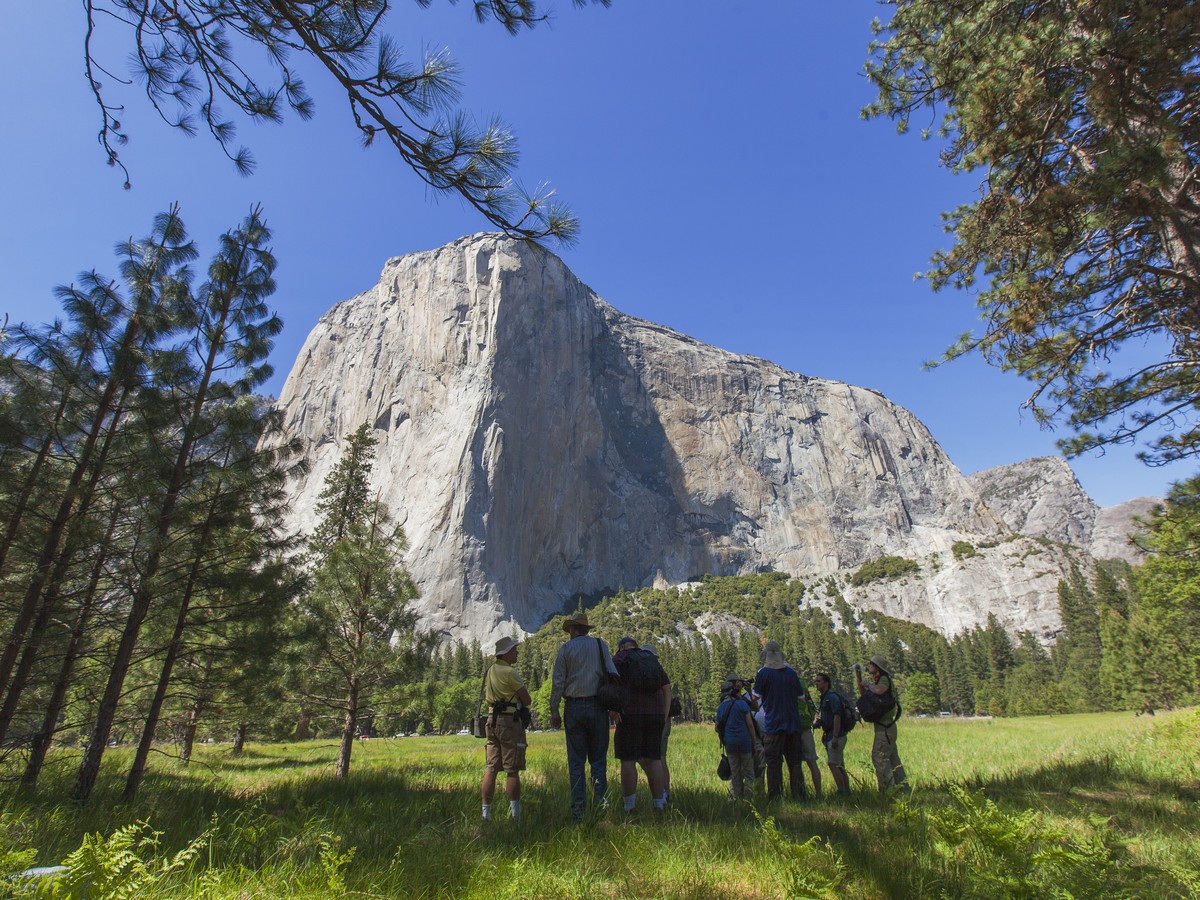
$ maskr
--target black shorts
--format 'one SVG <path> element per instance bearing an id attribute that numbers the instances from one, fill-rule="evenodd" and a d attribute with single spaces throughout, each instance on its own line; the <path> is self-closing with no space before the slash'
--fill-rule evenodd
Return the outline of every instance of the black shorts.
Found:
<path id="1" fill-rule="evenodd" d="M 627 761 L 643 759 L 658 760 L 662 758 L 662 748 L 665 717 L 661 714 L 640 714 L 632 713 L 622 715 L 614 737 L 614 751 L 617 758 L 622 761 Z"/>

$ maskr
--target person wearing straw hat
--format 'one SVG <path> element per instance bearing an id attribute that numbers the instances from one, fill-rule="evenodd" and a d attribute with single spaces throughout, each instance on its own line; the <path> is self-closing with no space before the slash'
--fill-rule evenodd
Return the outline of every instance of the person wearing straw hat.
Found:
<path id="1" fill-rule="evenodd" d="M 754 690 L 761 698 L 766 724 L 764 742 L 766 769 L 767 799 L 772 800 L 782 796 L 782 763 L 787 762 L 791 798 L 808 799 L 800 764 L 807 763 L 813 776 L 815 795 L 820 797 L 820 777 L 812 729 L 813 714 L 806 685 L 784 659 L 780 645 L 774 641 L 766 641 L 760 655 L 762 666 L 755 677 Z"/>
<path id="2" fill-rule="evenodd" d="M 521 811 L 521 788 L 520 773 L 526 766 L 526 724 L 531 698 L 524 682 L 514 666 L 518 656 L 519 641 L 506 636 L 497 641 L 495 647 L 496 662 L 489 668 L 485 677 L 485 698 L 491 711 L 486 724 L 487 739 L 484 776 L 481 787 L 483 820 L 492 821 L 492 804 L 499 770 L 506 773 L 505 791 L 509 800 L 511 818 L 518 822 Z"/>
<path id="3" fill-rule="evenodd" d="M 571 637 L 559 648 L 552 670 L 552 687 L 550 699 L 551 727 L 565 727 L 572 821 L 582 821 L 586 800 L 585 768 L 590 768 L 593 809 L 606 807 L 607 761 L 610 713 L 595 700 L 604 671 L 618 675 L 608 647 L 602 639 L 589 637 L 590 625 L 583 611 L 565 620 L 562 628 Z"/>
<path id="4" fill-rule="evenodd" d="M 880 793 L 886 793 L 895 788 L 907 786 L 906 776 L 896 745 L 897 732 L 896 723 L 899 713 L 898 705 L 893 705 L 874 725 L 874 739 L 872 749 L 872 760 L 876 773 Z M 868 663 L 867 670 L 871 680 L 864 683 L 861 665 L 855 664 L 854 669 L 859 695 L 864 694 L 868 691 L 881 696 L 888 693 L 894 694 L 891 667 L 882 655 L 873 655 Z"/>

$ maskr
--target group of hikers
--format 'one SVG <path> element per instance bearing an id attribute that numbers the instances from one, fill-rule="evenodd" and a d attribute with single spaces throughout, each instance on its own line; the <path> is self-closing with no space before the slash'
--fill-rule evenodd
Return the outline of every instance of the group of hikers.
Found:
<path id="1" fill-rule="evenodd" d="M 790 797 L 798 800 L 807 798 L 802 766 L 809 768 L 816 797 L 822 793 L 813 727 L 820 727 L 828 767 L 838 794 L 849 794 L 850 787 L 843 756 L 847 735 L 860 717 L 874 725 L 872 760 L 881 794 L 908 787 L 896 744 L 899 710 L 888 662 L 874 655 L 866 666 L 854 665 L 859 700 L 853 703 L 833 689 L 829 673 L 817 673 L 812 680 L 819 696 L 814 700 L 806 683 L 786 661 L 779 643 L 767 640 L 761 648 L 761 667 L 752 680 L 731 675 L 722 682 L 715 720 L 722 756 L 717 775 L 729 781 L 729 796 L 737 801 L 751 797 L 756 780 L 765 772 L 767 801 L 783 797 L 783 765 L 788 771 Z M 620 638 L 615 656 L 601 638 L 591 636 L 586 614 L 579 612 L 562 623 L 569 639 L 559 647 L 552 671 L 550 726 L 565 730 L 572 820 L 581 822 L 589 805 L 596 811 L 607 807 L 610 723 L 615 723 L 614 752 L 619 762 L 623 811 L 635 811 L 639 766 L 646 776 L 655 810 L 666 809 L 670 794 L 670 772 L 666 760 L 672 717 L 678 710 L 670 680 L 651 645 L 640 645 L 633 637 Z M 521 772 L 525 769 L 526 730 L 530 722 L 530 694 L 515 667 L 520 643 L 511 637 L 496 642 L 495 662 L 484 675 L 483 694 L 489 710 L 486 722 L 486 766 L 481 788 L 483 820 L 490 820 L 498 775 L 504 771 L 511 818 L 520 819 Z"/>

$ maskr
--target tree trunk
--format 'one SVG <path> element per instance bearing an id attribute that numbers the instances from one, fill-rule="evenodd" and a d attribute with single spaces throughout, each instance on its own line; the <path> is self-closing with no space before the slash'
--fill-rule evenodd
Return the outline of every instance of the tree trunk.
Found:
<path id="1" fill-rule="evenodd" d="M 120 512 L 120 507 L 115 505 L 100 553 L 93 566 L 91 577 L 79 607 L 55 685 L 43 719 L 42 727 L 32 740 L 29 759 L 22 778 L 22 784 L 28 791 L 35 788 L 50 745 L 57 728 L 58 720 L 65 705 L 66 696 L 81 649 L 85 632 L 95 606 L 99 583 L 108 558 L 108 552 Z"/>
<path id="2" fill-rule="evenodd" d="M 15 541 L 24 517 L 27 506 L 34 493 L 47 457 L 54 444 L 54 433 L 61 420 L 67 404 L 67 398 L 64 394 L 64 398 L 48 430 L 48 434 L 37 454 L 28 476 L 20 491 L 13 511 L 10 515 L 0 547 L 0 572 L 4 572 L 4 565 L 9 551 Z"/>
<path id="3" fill-rule="evenodd" d="M 244 750 L 245 741 L 247 730 L 247 723 L 238 723 L 235 732 L 232 751 L 233 755 L 241 755 Z"/>
<path id="4" fill-rule="evenodd" d="M 80 450 L 55 516 L 47 530 L 36 565 L 13 623 L 8 641 L 0 657 L 0 691 L 8 692 L 17 657 L 25 643 L 27 633 L 39 609 L 39 601 L 50 583 L 52 571 L 59 556 L 59 550 L 69 524 L 74 517 L 76 504 L 85 488 L 84 477 L 93 466 L 96 443 L 114 405 L 118 387 L 117 381 L 110 379 L 94 415 L 88 436 Z M 110 423 L 104 445 L 106 449 L 124 412 L 125 391 L 120 402 L 115 404 L 116 411 Z M 92 485 L 99 473 L 98 464 L 93 474 Z"/>
<path id="5" fill-rule="evenodd" d="M 210 342 L 208 355 L 187 417 L 183 422 L 182 435 L 174 466 L 161 507 L 156 517 L 154 538 L 141 571 L 108 682 L 98 708 L 96 720 L 77 775 L 72 799 L 84 803 L 89 797 L 99 773 L 101 760 L 115 719 L 117 707 L 141 629 L 154 599 L 154 582 L 167 547 L 170 530 L 185 483 L 189 459 L 199 431 L 201 415 L 207 399 L 207 393 L 216 369 L 218 349 L 218 338 Z M 225 317 L 215 327 L 215 334 L 223 336 Z"/>
<path id="6" fill-rule="evenodd" d="M 202 706 L 201 701 L 197 700 L 190 708 L 187 721 L 184 728 L 183 738 L 180 750 L 180 762 L 185 768 L 190 764 Z"/>
<path id="7" fill-rule="evenodd" d="M 81 489 L 78 509 L 73 518 L 76 525 L 67 536 L 65 544 L 58 556 L 53 571 L 47 581 L 40 605 L 25 640 L 19 663 L 12 675 L 4 702 L 0 709 L 0 742 L 4 741 L 40 651 L 43 636 L 57 610 L 61 593 L 60 588 L 66 581 L 72 562 L 79 548 L 81 529 L 79 525 L 88 515 L 96 495 L 96 488 L 110 449 L 114 431 L 110 429 L 96 458 L 95 465 L 87 484 Z M 124 414 L 123 400 L 118 406 L 115 421 Z M 113 529 L 111 524 L 105 541 L 111 540 Z"/>
<path id="8" fill-rule="evenodd" d="M 147 713 L 140 739 L 126 782 L 123 797 L 127 802 L 135 797 L 143 776 L 176 659 L 178 658 L 182 632 L 187 613 L 187 605 L 182 603 L 172 639 L 168 646 L 150 707 Z"/>
<path id="9" fill-rule="evenodd" d="M 298 741 L 309 740 L 312 736 L 311 722 L 312 714 L 312 710 L 306 708 L 302 708 L 298 717 L 294 739 Z"/>
<path id="10" fill-rule="evenodd" d="M 155 692 L 145 721 L 141 738 L 124 788 L 124 800 L 133 800 L 140 785 L 175 665 L 183 646 L 183 637 L 191 604 L 207 544 L 213 528 L 216 502 L 215 497 L 196 546 L 171 639 L 168 644 Z M 195 719 L 195 706 L 189 718 Z M 195 727 L 194 723 L 191 730 L 194 736 Z"/>
<path id="11" fill-rule="evenodd" d="M 335 769 L 335 778 L 339 780 L 345 779 L 349 772 L 351 756 L 355 738 L 355 730 L 358 708 L 358 690 L 357 679 L 352 677 L 349 691 L 347 697 L 340 748 Z"/>

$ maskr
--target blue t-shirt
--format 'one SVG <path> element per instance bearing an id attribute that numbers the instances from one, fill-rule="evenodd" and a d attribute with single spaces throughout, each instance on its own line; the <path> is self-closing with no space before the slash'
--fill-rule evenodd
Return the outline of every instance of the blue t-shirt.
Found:
<path id="1" fill-rule="evenodd" d="M 789 665 L 779 669 L 764 667 L 759 670 L 755 678 L 754 691 L 761 696 L 766 722 L 765 732 L 769 734 L 804 731 L 806 725 L 801 721 L 798 705 L 802 689 L 801 682 L 798 676 Z"/>
<path id="2" fill-rule="evenodd" d="M 750 753 L 753 749 L 752 737 L 747 729 L 746 716 L 752 712 L 747 703 L 741 698 L 734 699 L 730 698 L 725 700 L 719 705 L 716 717 L 718 723 L 725 719 L 724 739 L 726 752 L 735 753 Z"/>
<path id="3" fill-rule="evenodd" d="M 828 741 L 831 735 L 835 716 L 843 716 L 839 731 L 839 736 L 844 735 L 846 730 L 845 725 L 845 713 L 841 697 L 831 689 L 821 696 L 819 711 L 821 725 L 823 732 L 823 740 Z"/>

